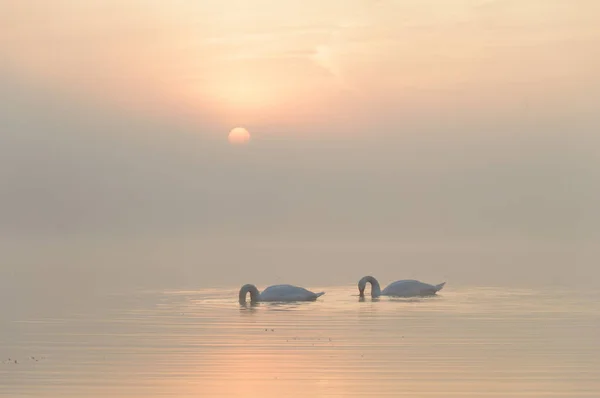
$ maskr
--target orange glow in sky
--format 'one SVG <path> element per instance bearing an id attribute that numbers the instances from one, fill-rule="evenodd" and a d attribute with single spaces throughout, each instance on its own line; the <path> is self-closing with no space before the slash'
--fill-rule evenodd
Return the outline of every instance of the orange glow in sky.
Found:
<path id="1" fill-rule="evenodd" d="M 267 123 L 273 124 L 339 120 L 340 132 L 364 119 L 380 120 L 381 114 L 451 112 L 457 107 L 470 116 L 473 104 L 491 109 L 525 96 L 529 104 L 563 97 L 565 90 L 584 96 L 590 84 L 598 84 L 600 29 L 597 23 L 598 3 L 593 1 L 565 2 L 442 1 L 371 1 L 345 0 L 293 2 L 262 0 L 256 2 L 222 1 L 160 3 L 130 2 L 125 9 L 119 1 L 92 0 L 80 3 L 64 0 L 42 3 L 31 0 L 13 2 L 0 13 L 0 56 L 12 73 L 87 96 L 138 107 L 152 107 L 173 116 L 184 108 L 205 115 L 224 125 Z M 554 107 L 571 106 L 559 101 Z"/>

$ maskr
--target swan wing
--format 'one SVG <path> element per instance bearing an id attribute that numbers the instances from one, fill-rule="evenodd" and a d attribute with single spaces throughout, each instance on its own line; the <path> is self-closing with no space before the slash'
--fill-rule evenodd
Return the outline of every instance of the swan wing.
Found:
<path id="1" fill-rule="evenodd" d="M 305 301 L 314 300 L 324 294 L 324 292 L 318 293 L 314 293 L 304 288 L 291 285 L 274 285 L 267 288 L 261 293 L 260 298 L 261 301 Z"/>
<path id="2" fill-rule="evenodd" d="M 436 286 L 415 280 L 400 280 L 390 284 L 382 291 L 382 295 L 392 296 L 409 297 L 416 296 L 433 295 L 443 287 L 444 283 Z"/>

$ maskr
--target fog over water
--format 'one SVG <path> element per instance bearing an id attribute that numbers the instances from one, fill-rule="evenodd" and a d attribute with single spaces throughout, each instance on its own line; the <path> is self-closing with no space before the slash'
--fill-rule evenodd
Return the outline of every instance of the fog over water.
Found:
<path id="1" fill-rule="evenodd" d="M 151 1 L 0 1 L 0 396 L 58 397 L 73 396 L 235 396 L 257 390 L 270 397 L 282 390 L 314 396 L 382 395 L 397 396 L 597 396 L 600 365 L 592 353 L 598 352 L 600 255 L 600 34 L 598 1 L 412 1 L 254 1 L 155 2 Z M 375 275 L 383 286 L 398 279 L 416 279 L 435 284 L 447 282 L 439 297 L 420 300 L 358 300 L 356 282 L 365 275 Z M 261 289 L 273 284 L 288 283 L 328 292 L 316 302 L 299 305 L 239 307 L 236 290 L 247 282 Z M 247 145 L 229 145 L 227 135 L 235 126 L 247 129 L 252 137 Z"/>
<path id="2" fill-rule="evenodd" d="M 597 135 L 593 126 L 530 131 L 531 125 L 516 121 L 504 131 L 485 133 L 485 125 L 459 132 L 457 123 L 449 123 L 446 131 L 412 129 L 401 125 L 381 134 L 348 137 L 330 136 L 303 138 L 300 132 L 265 138 L 257 137 L 247 147 L 229 147 L 224 134 L 197 134 L 186 127 L 126 117 L 116 113 L 91 114 L 90 106 L 76 105 L 73 109 L 63 100 L 4 81 L 11 92 L 2 99 L 1 169 L 3 281 L 14 288 L 11 278 L 38 283 L 37 272 L 66 282 L 99 277 L 105 272 L 119 284 L 129 276 L 141 283 L 193 283 L 201 287 L 238 284 L 249 278 L 267 283 L 284 280 L 331 283 L 352 281 L 369 269 L 394 277 L 438 275 L 470 283 L 558 283 L 594 284 L 599 232 Z"/>

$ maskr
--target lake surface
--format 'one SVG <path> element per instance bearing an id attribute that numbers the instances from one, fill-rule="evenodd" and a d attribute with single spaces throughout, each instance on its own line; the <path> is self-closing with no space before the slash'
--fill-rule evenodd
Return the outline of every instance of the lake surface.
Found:
<path id="1" fill-rule="evenodd" d="M 93 294 L 72 300 L 58 295 L 25 305 L 3 303 L 0 321 L 0 397 L 134 397 L 309 396 L 486 397 L 599 397 L 600 389 L 600 291 L 583 291 L 456 287 L 448 284 L 438 297 L 411 300 L 383 298 L 359 300 L 355 285 L 328 287 L 307 286 L 312 290 L 328 292 L 316 302 L 289 304 L 262 304 L 242 308 L 237 302 L 237 288 L 189 291 L 138 291 L 125 294 Z M 26 298 L 14 296 L 15 303 Z"/>

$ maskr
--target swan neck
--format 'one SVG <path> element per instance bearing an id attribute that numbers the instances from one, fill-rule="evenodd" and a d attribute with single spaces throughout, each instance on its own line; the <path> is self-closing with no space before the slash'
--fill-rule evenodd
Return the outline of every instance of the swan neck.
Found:
<path id="1" fill-rule="evenodd" d="M 381 294 L 381 290 L 379 282 L 373 277 L 371 276 L 365 276 L 360 280 L 358 285 L 359 289 L 360 297 L 364 296 L 364 291 L 367 283 L 371 283 L 371 296 L 374 297 L 379 297 Z"/>
<path id="2" fill-rule="evenodd" d="M 371 284 L 371 296 L 374 297 L 379 297 L 381 294 L 381 288 L 379 282 L 374 278 L 370 281 L 369 281 Z"/>
<path id="3" fill-rule="evenodd" d="M 239 294 L 239 303 L 241 304 L 245 304 L 246 302 L 246 297 L 249 292 L 250 294 L 250 299 L 251 303 L 255 303 L 259 301 L 259 292 L 255 285 L 249 284 L 247 284 L 241 287 Z"/>

